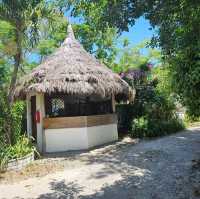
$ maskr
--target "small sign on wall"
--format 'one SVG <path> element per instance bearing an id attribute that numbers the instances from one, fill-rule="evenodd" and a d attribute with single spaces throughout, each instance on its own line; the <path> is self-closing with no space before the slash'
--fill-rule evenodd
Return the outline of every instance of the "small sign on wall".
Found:
<path id="1" fill-rule="evenodd" d="M 40 123 L 40 111 L 36 111 L 35 115 L 35 119 L 36 123 Z"/>

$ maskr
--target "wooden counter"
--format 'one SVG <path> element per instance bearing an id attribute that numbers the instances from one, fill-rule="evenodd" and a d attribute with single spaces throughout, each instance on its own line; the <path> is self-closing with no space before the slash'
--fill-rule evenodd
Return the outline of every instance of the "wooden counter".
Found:
<path id="1" fill-rule="evenodd" d="M 46 129 L 50 129 L 67 128 L 75 128 L 88 127 L 104 125 L 117 123 L 117 115 L 115 114 L 106 114 L 104 115 L 97 115 L 85 116 L 67 117 L 62 117 L 48 118 L 44 118 L 44 128 Z"/>

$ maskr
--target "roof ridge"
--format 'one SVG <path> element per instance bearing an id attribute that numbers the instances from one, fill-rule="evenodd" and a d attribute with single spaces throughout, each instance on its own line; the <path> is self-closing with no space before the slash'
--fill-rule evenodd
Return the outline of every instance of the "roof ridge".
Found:
<path id="1" fill-rule="evenodd" d="M 73 29 L 71 24 L 69 24 L 67 30 L 68 35 L 67 38 L 75 39 L 75 37 Z"/>
<path id="2" fill-rule="evenodd" d="M 61 47 L 67 45 L 72 42 L 76 42 L 75 41 L 79 43 L 76 39 L 74 33 L 73 28 L 72 30 L 72 25 L 70 24 L 68 24 L 67 31 L 67 36 L 61 46 Z"/>

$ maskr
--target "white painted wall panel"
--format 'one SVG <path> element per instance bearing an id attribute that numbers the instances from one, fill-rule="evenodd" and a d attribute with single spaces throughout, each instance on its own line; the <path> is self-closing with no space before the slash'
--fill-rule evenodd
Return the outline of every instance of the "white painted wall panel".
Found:
<path id="1" fill-rule="evenodd" d="M 45 129 L 45 136 L 46 152 L 57 152 L 75 150 L 87 149 L 96 146 L 112 142 L 118 140 L 117 125 L 118 124 L 110 124 L 108 125 L 104 125 L 91 127 L 79 128 L 72 128 L 50 129 Z"/>
<path id="2" fill-rule="evenodd" d="M 88 148 L 87 129 L 88 128 L 62 128 L 60 129 L 45 129 L 46 150 L 46 152 L 57 152 L 73 150 L 77 150 L 86 149 Z"/>
<path id="3" fill-rule="evenodd" d="M 108 124 L 110 125 L 105 125 L 90 127 L 89 126 L 87 130 L 88 138 L 88 146 L 89 148 L 100 145 L 104 144 L 118 140 L 117 124 Z"/>

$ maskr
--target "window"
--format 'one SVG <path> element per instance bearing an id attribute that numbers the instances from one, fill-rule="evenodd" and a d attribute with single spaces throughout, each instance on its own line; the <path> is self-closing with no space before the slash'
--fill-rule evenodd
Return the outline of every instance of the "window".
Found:
<path id="1" fill-rule="evenodd" d="M 55 98 L 54 97 L 51 101 L 51 111 L 54 116 L 56 116 L 63 115 L 65 110 L 64 101 L 63 99 Z"/>
<path id="2" fill-rule="evenodd" d="M 102 101 L 98 102 L 91 101 L 87 98 L 81 98 L 77 96 L 72 96 L 57 94 L 58 95 L 53 94 L 55 95 L 45 95 L 45 106 L 46 116 L 49 117 L 62 117 L 81 116 L 104 114 L 112 113 L 112 103 L 111 99 L 109 100 Z"/>
<path id="3" fill-rule="evenodd" d="M 45 106 L 46 116 L 49 117 L 60 117 L 65 116 L 65 104 L 64 97 L 60 96 L 56 97 L 58 96 L 53 97 L 55 96 L 50 96 L 46 95 L 45 98 Z"/>

